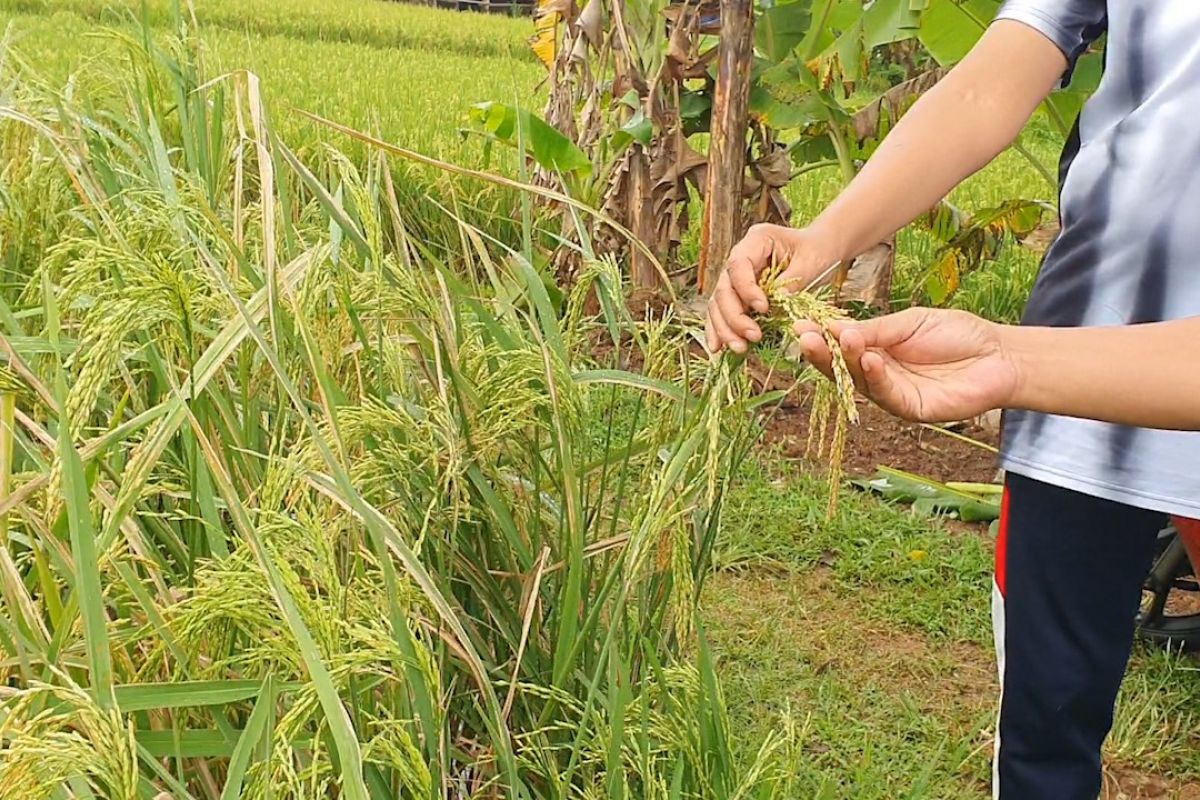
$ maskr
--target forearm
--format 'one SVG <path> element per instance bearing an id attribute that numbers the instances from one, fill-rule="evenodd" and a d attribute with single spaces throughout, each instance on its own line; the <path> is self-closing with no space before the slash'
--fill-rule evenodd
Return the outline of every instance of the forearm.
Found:
<path id="1" fill-rule="evenodd" d="M 1064 71 L 1066 59 L 1052 43 L 1030 28 L 1015 22 L 1000 22 L 990 28 L 970 54 L 903 116 L 862 170 L 832 204 L 811 225 L 829 239 L 836 254 L 844 260 L 857 256 L 932 208 L 960 182 L 984 166 L 1012 142 Z"/>
<path id="2" fill-rule="evenodd" d="M 1200 370 L 1192 369 L 1190 354 L 1200 338 L 1200 317 L 1170 322 L 1116 327 L 1072 328 L 1048 328 L 1005 326 L 1000 328 L 1002 347 L 1017 369 L 1017 383 L 1009 407 L 1144 427 L 1180 430 L 1200 430 Z"/>

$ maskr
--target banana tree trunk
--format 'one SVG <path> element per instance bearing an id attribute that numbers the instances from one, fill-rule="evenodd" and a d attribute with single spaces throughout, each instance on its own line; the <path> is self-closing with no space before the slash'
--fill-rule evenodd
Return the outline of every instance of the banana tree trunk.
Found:
<path id="1" fill-rule="evenodd" d="M 657 240 L 653 208 L 653 192 L 649 156 L 640 144 L 634 144 L 629 167 L 629 174 L 627 202 L 630 214 L 630 228 L 640 241 L 652 247 L 656 246 Z M 660 289 L 661 279 L 659 273 L 650 259 L 638 249 L 631 249 L 631 279 L 634 286 L 640 289 Z"/>
<path id="2" fill-rule="evenodd" d="M 704 295 L 712 291 L 724 262 L 742 229 L 741 209 L 746 155 L 747 115 L 754 35 L 753 0 L 721 0 L 721 37 L 718 54 L 719 66 L 712 116 L 705 202 L 701 233 L 699 288 Z"/>

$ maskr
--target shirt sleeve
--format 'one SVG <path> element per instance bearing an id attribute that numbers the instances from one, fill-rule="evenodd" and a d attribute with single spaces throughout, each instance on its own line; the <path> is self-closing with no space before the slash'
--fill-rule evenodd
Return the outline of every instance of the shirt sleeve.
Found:
<path id="1" fill-rule="evenodd" d="M 1077 60 L 1096 39 L 1105 31 L 1107 23 L 1106 0 L 1006 0 L 995 18 L 1020 22 L 1040 32 L 1058 47 L 1068 59 L 1068 67 L 1063 77 L 1063 86 L 1068 83 Z"/>

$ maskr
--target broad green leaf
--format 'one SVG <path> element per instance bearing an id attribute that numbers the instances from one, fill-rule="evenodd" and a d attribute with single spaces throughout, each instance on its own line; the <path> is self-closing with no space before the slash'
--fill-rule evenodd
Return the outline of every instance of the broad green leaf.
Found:
<path id="1" fill-rule="evenodd" d="M 619 150 L 624 148 L 632 142 L 636 142 L 647 147 L 651 144 L 653 136 L 653 123 L 645 114 L 643 109 L 638 108 L 627 122 L 623 124 L 613 136 L 613 146 Z"/>
<path id="2" fill-rule="evenodd" d="M 809 30 L 812 20 L 812 0 L 795 0 L 791 2 L 779 2 L 763 8 L 756 23 L 756 48 L 770 62 L 780 62 L 798 45 L 803 41 Z"/>
<path id="3" fill-rule="evenodd" d="M 863 13 L 863 34 L 865 46 L 868 51 L 882 45 L 904 40 L 916 35 L 920 27 L 921 15 L 911 5 L 912 0 L 876 0 Z"/>
<path id="4" fill-rule="evenodd" d="M 531 112 L 503 103 L 490 101 L 474 105 L 469 112 L 469 120 L 480 128 L 501 141 L 516 146 L 523 141 L 525 149 L 541 167 L 557 173 L 586 175 L 591 172 L 591 161 L 578 146 L 562 133 Z"/>
<path id="5" fill-rule="evenodd" d="M 890 500 L 913 504 L 914 511 L 924 514 L 954 514 L 964 521 L 971 522 L 988 521 L 998 518 L 1000 511 L 998 496 L 991 492 L 976 494 L 916 475 L 885 467 L 881 467 L 876 475 L 869 479 L 856 480 L 852 482 L 856 486 L 877 493 Z"/>
<path id="6" fill-rule="evenodd" d="M 709 131 L 711 126 L 711 115 L 712 99 L 708 94 L 697 91 L 685 91 L 680 94 L 679 114 L 683 124 L 684 134 L 688 136 Z"/>
<path id="7" fill-rule="evenodd" d="M 921 14 L 919 37 L 921 42 L 933 57 L 942 65 L 952 65 L 961 60 L 980 38 L 999 10 L 1000 0 L 929 0 L 928 8 Z"/>

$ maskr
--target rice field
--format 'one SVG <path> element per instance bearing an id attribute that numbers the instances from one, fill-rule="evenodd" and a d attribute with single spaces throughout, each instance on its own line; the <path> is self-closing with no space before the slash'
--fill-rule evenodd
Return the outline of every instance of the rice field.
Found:
<path id="1" fill-rule="evenodd" d="M 158 0 L 136 21 L 133 0 L 0 0 L 7 36 L 0 76 L 0 260 L 0 800 L 32 798 L 693 798 L 984 797 L 991 715 L 986 678 L 968 670 L 985 660 L 988 545 L 864 497 L 848 495 L 828 520 L 825 480 L 756 447 L 746 375 L 690 356 L 679 321 L 637 323 L 625 313 L 616 265 L 592 258 L 577 292 L 560 298 L 525 243 L 538 234 L 518 218 L 519 196 L 411 166 L 311 122 L 301 108 L 456 163 L 514 172 L 506 157 L 457 132 L 471 103 L 497 98 L 536 105 L 540 69 L 523 51 L 526 23 L 368 0 L 198 1 L 199 29 Z M 1199 775 L 1195 688 L 1172 659 L 1140 656 L 1110 748 L 1116 763 L 1183 783 Z M 1014 247 L 995 269 L 972 276 L 958 302 L 1002 317 L 1017 313 L 1037 262 Z M 1009 154 L 955 195 L 966 208 L 1047 191 L 1018 155 Z M 929 237 L 910 231 L 901 240 L 898 298 L 930 252 Z M 800 221 L 837 188 L 816 179 L 789 188 Z M 881 628 L 921 657 L 877 654 Z M 1032 150 L 1049 157 L 1057 143 L 1036 125 L 1025 135 Z M 828 635 L 857 660 L 821 662 Z M 970 703 L 930 687 L 982 686 Z"/>

